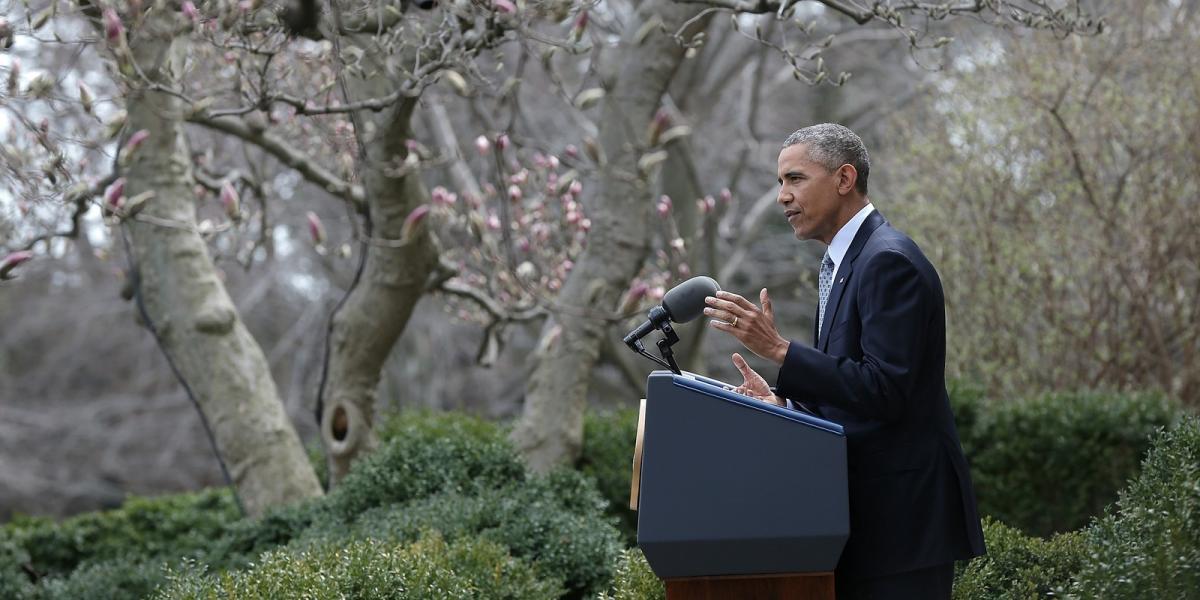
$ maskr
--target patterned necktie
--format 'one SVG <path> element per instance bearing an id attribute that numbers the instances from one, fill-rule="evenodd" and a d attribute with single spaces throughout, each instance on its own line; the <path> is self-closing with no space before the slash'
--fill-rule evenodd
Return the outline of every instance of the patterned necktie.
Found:
<path id="1" fill-rule="evenodd" d="M 819 276 L 819 309 L 818 336 L 823 326 L 823 322 L 826 305 L 831 288 L 834 269 L 834 264 L 828 253 L 826 253 L 821 264 Z"/>

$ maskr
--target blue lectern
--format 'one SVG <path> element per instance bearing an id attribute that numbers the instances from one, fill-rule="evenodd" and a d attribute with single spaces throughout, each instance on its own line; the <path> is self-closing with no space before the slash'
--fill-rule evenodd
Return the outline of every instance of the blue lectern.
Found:
<path id="1" fill-rule="evenodd" d="M 651 373 L 639 425 L 632 503 L 639 511 L 637 541 L 655 575 L 667 581 L 685 578 L 742 578 L 749 576 L 824 574 L 830 579 L 849 533 L 845 439 L 841 426 L 798 411 L 782 408 L 734 393 L 727 384 L 688 373 L 679 376 L 664 370 Z"/>

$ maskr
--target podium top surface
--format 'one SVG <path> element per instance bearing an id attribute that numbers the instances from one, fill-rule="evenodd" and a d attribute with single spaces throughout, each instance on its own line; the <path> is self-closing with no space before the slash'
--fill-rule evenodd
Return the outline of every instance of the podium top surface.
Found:
<path id="1" fill-rule="evenodd" d="M 773 405 L 732 391 L 733 386 L 722 382 L 685 371 L 683 375 L 678 375 L 662 369 L 651 373 L 649 380 L 652 381 L 657 378 L 670 378 L 672 385 L 716 397 L 754 409 L 774 414 L 790 420 L 844 437 L 844 431 L 841 425 L 803 412 Z"/>

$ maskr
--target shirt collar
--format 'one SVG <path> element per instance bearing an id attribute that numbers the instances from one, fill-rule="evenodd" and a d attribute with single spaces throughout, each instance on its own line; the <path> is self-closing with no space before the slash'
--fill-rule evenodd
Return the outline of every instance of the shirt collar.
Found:
<path id="1" fill-rule="evenodd" d="M 861 225 L 874 210 L 873 204 L 868 203 L 857 213 L 836 233 L 829 246 L 827 252 L 834 264 L 834 271 L 836 272 L 843 260 Z"/>

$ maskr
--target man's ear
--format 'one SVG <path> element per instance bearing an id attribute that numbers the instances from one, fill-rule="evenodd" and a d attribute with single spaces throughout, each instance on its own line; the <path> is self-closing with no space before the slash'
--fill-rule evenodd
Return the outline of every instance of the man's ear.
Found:
<path id="1" fill-rule="evenodd" d="M 839 195 L 845 195 L 850 193 L 855 187 L 857 179 L 857 172 L 854 166 L 848 164 L 844 164 L 837 170 L 837 187 Z"/>

